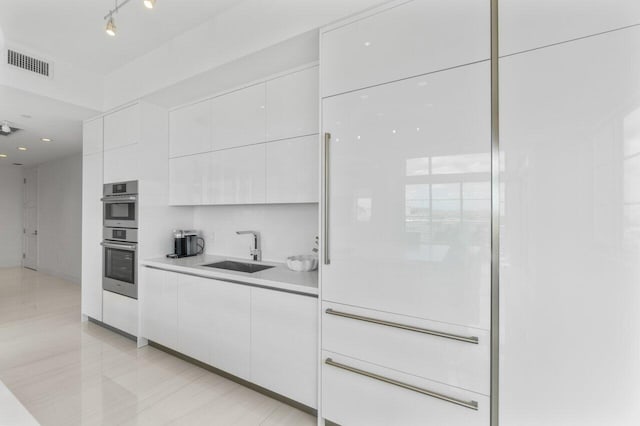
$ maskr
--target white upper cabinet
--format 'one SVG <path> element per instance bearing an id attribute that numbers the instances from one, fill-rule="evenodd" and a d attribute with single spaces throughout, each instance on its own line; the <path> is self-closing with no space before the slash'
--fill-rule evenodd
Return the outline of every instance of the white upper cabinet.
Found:
<path id="1" fill-rule="evenodd" d="M 170 157 L 182 156 L 210 151 L 212 148 L 212 124 L 213 120 L 212 111 L 212 104 L 211 100 L 207 100 L 195 104 L 171 111 L 169 115 L 170 122 L 169 127 L 170 134 L 169 153 Z"/>
<path id="2" fill-rule="evenodd" d="M 291 203 L 318 202 L 319 157 L 318 134 L 304 137 L 266 143 L 266 203 Z"/>
<path id="3" fill-rule="evenodd" d="M 139 144 L 134 144 L 110 150 L 105 150 L 104 155 L 104 182 L 107 183 L 119 182 L 140 179 L 142 169 L 144 162 L 140 157 L 141 148 Z"/>
<path id="4" fill-rule="evenodd" d="M 265 144 L 258 144 L 249 146 L 212 152 L 207 155 L 209 162 L 207 166 L 210 175 L 204 189 L 203 204 L 249 204 L 264 203 L 266 191 L 265 182 L 265 155 L 266 151 Z"/>
<path id="5" fill-rule="evenodd" d="M 124 108 L 104 116 L 104 149 L 105 151 L 124 146 L 139 143 L 141 136 L 141 121 L 140 108 L 139 103 L 131 106 Z"/>
<path id="6" fill-rule="evenodd" d="M 210 172 L 209 167 L 210 162 L 208 154 L 199 154 L 188 156 L 169 159 L 169 201 L 170 205 L 198 205 L 203 203 L 203 198 L 205 193 L 209 187 Z"/>
<path id="7" fill-rule="evenodd" d="M 490 55 L 490 2 L 483 0 L 435 0 L 427 1 L 416 0 L 393 6 L 388 6 L 373 11 L 348 25 L 329 27 L 322 34 L 321 53 L 322 97 L 378 84 L 487 59 Z"/>
<path id="8" fill-rule="evenodd" d="M 323 131 L 331 133 L 329 161 L 329 237 L 330 265 L 323 266 L 322 290 L 324 300 L 477 328 L 490 329 L 490 243 L 491 219 L 490 174 L 491 168 L 490 97 L 490 66 L 488 62 L 480 63 L 345 94 L 323 100 Z"/>
<path id="9" fill-rule="evenodd" d="M 83 155 L 98 153 L 102 153 L 103 149 L 103 118 L 98 118 L 83 124 Z"/>
<path id="10" fill-rule="evenodd" d="M 506 55 L 563 42 L 640 23 L 640 1 L 635 0 L 500 0 L 499 5 L 500 23 L 500 55 Z"/>
<path id="11" fill-rule="evenodd" d="M 265 94 L 265 84 L 261 83 L 220 96 L 212 99 L 212 149 L 216 150 L 265 142 L 266 117 L 265 110 L 266 105 Z"/>
<path id="12" fill-rule="evenodd" d="M 319 95 L 318 86 L 319 82 L 318 67 L 317 66 L 300 71 L 266 82 L 267 140 L 276 140 L 319 133 L 318 99 Z"/>

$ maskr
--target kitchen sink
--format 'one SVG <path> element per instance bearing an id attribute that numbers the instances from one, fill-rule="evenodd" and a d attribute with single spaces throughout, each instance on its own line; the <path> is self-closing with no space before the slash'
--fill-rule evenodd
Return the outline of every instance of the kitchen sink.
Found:
<path id="1" fill-rule="evenodd" d="M 206 267 L 236 271 L 248 273 L 253 273 L 264 270 L 269 269 L 275 267 L 273 266 L 256 264 L 233 261 L 226 260 L 214 263 L 202 265 L 202 266 Z"/>

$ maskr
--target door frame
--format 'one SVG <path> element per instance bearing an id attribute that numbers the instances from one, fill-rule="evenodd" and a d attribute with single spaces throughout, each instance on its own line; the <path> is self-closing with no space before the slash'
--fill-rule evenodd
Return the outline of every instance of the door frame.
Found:
<path id="1" fill-rule="evenodd" d="M 39 226 L 38 203 L 38 168 L 33 168 L 23 170 L 23 204 L 22 208 L 23 212 L 23 219 L 22 226 L 23 230 L 22 247 L 22 267 L 34 270 L 38 270 L 39 264 L 39 236 L 37 232 Z M 27 209 L 29 208 L 35 208 L 35 225 L 36 233 L 35 256 L 34 264 L 30 266 L 25 265 L 27 249 Z M 35 179 L 34 189 L 35 188 L 34 206 L 28 206 L 28 202 L 27 198 L 28 194 L 27 189 L 27 179 L 30 178 Z"/>

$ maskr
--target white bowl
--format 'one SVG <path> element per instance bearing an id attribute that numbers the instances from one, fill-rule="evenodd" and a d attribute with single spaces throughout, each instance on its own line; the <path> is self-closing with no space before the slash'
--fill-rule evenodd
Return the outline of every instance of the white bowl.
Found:
<path id="1" fill-rule="evenodd" d="M 305 272 L 312 271 L 316 269 L 318 265 L 318 260 L 317 256 L 313 255 L 298 255 L 296 256 L 292 256 L 287 258 L 287 266 L 290 270 L 298 272 Z"/>

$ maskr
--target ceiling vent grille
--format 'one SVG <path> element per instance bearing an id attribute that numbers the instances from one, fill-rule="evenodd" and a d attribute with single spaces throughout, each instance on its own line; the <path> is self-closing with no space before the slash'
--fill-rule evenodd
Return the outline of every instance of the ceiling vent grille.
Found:
<path id="1" fill-rule="evenodd" d="M 22 69 L 36 73 L 43 76 L 49 77 L 50 69 L 50 65 L 49 63 L 24 54 L 18 52 L 10 49 L 7 49 L 7 63 Z"/>

